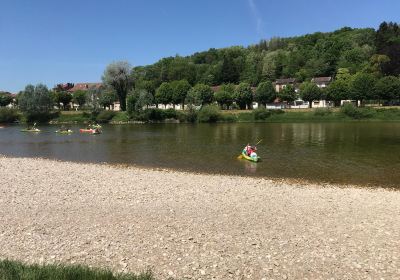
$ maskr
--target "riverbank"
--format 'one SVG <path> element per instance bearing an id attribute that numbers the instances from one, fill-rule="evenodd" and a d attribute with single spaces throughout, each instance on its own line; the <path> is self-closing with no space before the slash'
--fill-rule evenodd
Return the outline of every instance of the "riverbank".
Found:
<path id="1" fill-rule="evenodd" d="M 103 111 L 99 113 L 80 111 L 66 111 L 58 112 L 52 115 L 49 122 L 53 124 L 73 124 L 77 123 L 84 124 L 94 122 L 116 124 L 124 124 L 154 122 L 172 122 L 177 123 L 200 122 L 261 122 L 272 123 L 276 122 L 285 123 L 316 122 L 343 122 L 366 121 L 400 121 L 400 108 L 394 108 L 385 107 L 375 108 L 370 107 L 358 108 L 354 108 L 350 106 L 339 108 L 294 109 L 276 110 L 265 110 L 260 109 L 254 110 L 220 110 L 214 107 L 204 112 L 187 111 L 155 109 L 148 109 L 143 111 L 132 116 L 125 112 Z M 0 115 L 0 122 L 11 122 L 19 118 L 23 122 L 24 118 L 15 111 L 7 109 Z"/>
<path id="2" fill-rule="evenodd" d="M 0 259 L 9 258 L 31 263 L 77 263 L 100 267 L 107 267 L 117 271 L 140 272 L 150 268 L 160 280 L 168 277 L 194 279 L 247 279 L 296 279 L 300 278 L 319 279 L 335 278 L 342 279 L 378 278 L 395 279 L 400 273 L 400 219 L 400 192 L 377 189 L 365 189 L 328 185 L 307 185 L 262 179 L 230 176 L 206 175 L 170 171 L 51 161 L 52 160 L 0 157 L 0 218 Z"/>

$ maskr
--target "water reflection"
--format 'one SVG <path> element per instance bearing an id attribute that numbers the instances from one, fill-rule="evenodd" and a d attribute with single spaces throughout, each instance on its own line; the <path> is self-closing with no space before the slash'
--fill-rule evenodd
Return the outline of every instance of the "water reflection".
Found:
<path id="1" fill-rule="evenodd" d="M 210 172 L 257 176 L 303 178 L 310 180 L 335 182 L 340 183 L 377 184 L 395 186 L 400 186 L 400 123 L 313 123 L 301 124 L 258 123 L 254 124 L 168 124 L 104 126 L 102 135 L 90 135 L 75 133 L 71 135 L 59 135 L 54 133 L 55 127 L 42 127 L 43 132 L 39 134 L 19 133 L 20 127 L 16 126 L 0 130 L 0 153 L 21 156 L 37 156 L 76 161 L 101 162 L 135 164 L 147 166 L 174 168 L 192 171 Z M 260 164 L 235 159 L 247 143 L 254 143 L 263 138 L 258 148 L 258 154 L 264 159 Z M 73 126 L 74 131 L 78 130 L 79 126 Z"/>

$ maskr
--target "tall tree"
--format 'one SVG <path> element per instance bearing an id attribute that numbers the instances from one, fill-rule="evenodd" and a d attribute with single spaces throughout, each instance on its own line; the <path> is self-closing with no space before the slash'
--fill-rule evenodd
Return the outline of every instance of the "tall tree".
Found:
<path id="1" fill-rule="evenodd" d="M 307 101 L 309 102 L 309 106 L 311 109 L 312 105 L 312 102 L 315 100 L 320 100 L 322 94 L 322 90 L 314 83 L 309 82 L 305 82 L 301 84 L 300 89 L 300 94 L 303 100 Z"/>
<path id="2" fill-rule="evenodd" d="M 351 81 L 350 88 L 350 94 L 352 98 L 353 99 L 361 102 L 361 105 L 365 99 L 366 100 L 374 99 L 375 95 L 375 87 L 376 81 L 375 77 L 371 74 L 365 73 L 361 73 L 361 72 L 354 75 Z"/>
<path id="3" fill-rule="evenodd" d="M 294 87 L 290 85 L 288 85 L 280 91 L 277 95 L 282 101 L 291 102 L 293 102 L 295 99 L 296 101 L 296 92 Z"/>
<path id="4" fill-rule="evenodd" d="M 234 98 L 235 86 L 232 84 L 223 84 L 215 94 L 214 97 L 216 101 L 220 106 L 222 108 L 225 106 L 227 110 L 233 104 Z"/>
<path id="5" fill-rule="evenodd" d="M 396 77 L 392 76 L 387 76 L 382 78 L 377 81 L 375 91 L 376 89 L 376 96 L 380 99 L 385 100 L 389 100 L 400 99 L 400 79 Z"/>
<path id="6" fill-rule="evenodd" d="M 6 106 L 12 103 L 13 99 L 13 98 L 10 93 L 2 92 L 0 92 L 0 107 L 5 106 Z"/>
<path id="7" fill-rule="evenodd" d="M 171 82 L 172 89 L 173 91 L 172 98 L 172 102 L 174 105 L 181 104 L 182 109 L 184 109 L 184 104 L 186 97 L 188 93 L 191 88 L 191 86 L 187 80 L 181 80 L 179 81 L 175 81 Z"/>
<path id="8" fill-rule="evenodd" d="M 212 103 L 214 98 L 214 94 L 210 86 L 203 84 L 197 84 L 189 91 L 187 100 L 189 104 L 200 105 L 204 105 Z"/>
<path id="9" fill-rule="evenodd" d="M 52 109 L 53 105 L 53 101 L 49 91 L 47 87 L 43 84 L 39 84 L 35 86 L 31 85 L 27 85 L 24 91 L 19 94 L 18 98 L 18 102 L 20 110 L 27 116 L 28 120 L 40 120 L 48 116 L 48 115 Z"/>
<path id="10" fill-rule="evenodd" d="M 265 107 L 267 103 L 273 102 L 275 100 L 276 96 L 276 92 L 273 86 L 272 82 L 268 81 L 270 82 L 263 82 L 259 84 L 255 92 L 254 98 L 256 102 L 263 105 Z"/>
<path id="11" fill-rule="evenodd" d="M 340 79 L 336 79 L 328 86 L 327 91 L 327 99 L 332 101 L 336 104 L 334 105 L 339 107 L 341 100 L 346 100 L 350 99 L 350 81 L 348 80 Z"/>
<path id="12" fill-rule="evenodd" d="M 54 92 L 54 100 L 60 110 L 61 109 L 66 110 L 68 106 L 72 100 L 72 94 L 66 91 L 58 91 Z"/>
<path id="13" fill-rule="evenodd" d="M 239 107 L 242 110 L 247 108 L 250 109 L 252 108 L 253 96 L 253 92 L 251 86 L 247 83 L 242 82 L 238 85 L 235 91 L 235 99 L 236 103 Z"/>
<path id="14" fill-rule="evenodd" d="M 167 104 L 168 104 L 172 103 L 172 99 L 173 91 L 171 84 L 167 82 L 163 82 L 157 90 L 156 89 L 155 100 L 156 104 L 163 104 L 166 108 Z"/>
<path id="15" fill-rule="evenodd" d="M 376 39 L 375 37 L 376 46 L 376 50 L 378 54 L 385 55 L 391 60 L 387 62 L 383 65 L 383 70 L 384 74 L 389 75 L 393 75 L 395 76 L 400 75 L 400 28 L 398 24 L 393 22 L 387 23 L 388 22 L 383 22 L 376 33 Z"/>
<path id="16" fill-rule="evenodd" d="M 119 61 L 111 63 L 107 66 L 102 77 L 104 84 L 112 87 L 115 91 L 119 99 L 120 105 L 122 111 L 126 111 L 126 97 L 129 90 L 132 84 L 130 78 L 132 66 L 128 62 L 124 61 Z"/>
<path id="17" fill-rule="evenodd" d="M 81 107 L 86 104 L 86 92 L 82 90 L 78 90 L 74 92 L 72 96 L 73 96 L 73 101 Z"/>

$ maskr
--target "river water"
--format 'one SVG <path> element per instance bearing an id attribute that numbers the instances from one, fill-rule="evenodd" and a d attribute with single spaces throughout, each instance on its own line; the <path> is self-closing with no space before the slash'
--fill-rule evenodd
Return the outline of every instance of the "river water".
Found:
<path id="1" fill-rule="evenodd" d="M 159 167 L 198 172 L 281 178 L 304 179 L 314 182 L 321 182 L 393 187 L 400 188 L 400 123 L 368 122 L 356 122 L 352 123 L 253 123 L 217 124 L 156 124 L 134 125 L 104 125 L 102 135 L 88 135 L 78 133 L 79 126 L 70 126 L 76 132 L 71 135 L 59 135 L 53 132 L 59 127 L 53 126 L 41 126 L 42 133 L 20 133 L 21 126 L 10 126 L 0 130 L 0 154 L 12 156 L 39 157 L 84 162 L 130 164 L 149 167 Z M 262 160 L 259 164 L 236 159 L 242 149 L 248 142 L 254 143 L 262 139 L 257 151 Z"/>

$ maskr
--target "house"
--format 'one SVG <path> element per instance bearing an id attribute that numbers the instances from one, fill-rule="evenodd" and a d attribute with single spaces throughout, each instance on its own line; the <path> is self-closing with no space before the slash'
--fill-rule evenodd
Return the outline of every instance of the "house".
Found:
<path id="1" fill-rule="evenodd" d="M 296 92 L 298 92 L 298 84 L 295 78 L 285 78 L 283 79 L 277 79 L 274 84 L 276 92 L 279 92 L 286 87 L 289 86 L 289 85 L 294 87 Z"/>
<path id="2" fill-rule="evenodd" d="M 316 77 L 312 78 L 311 82 L 316 84 L 319 88 L 326 88 L 332 81 L 332 77 Z"/>
<path id="3" fill-rule="evenodd" d="M 101 83 L 77 83 L 71 88 L 67 91 L 72 93 L 79 90 L 82 90 L 97 89 L 101 88 L 103 84 Z"/>

